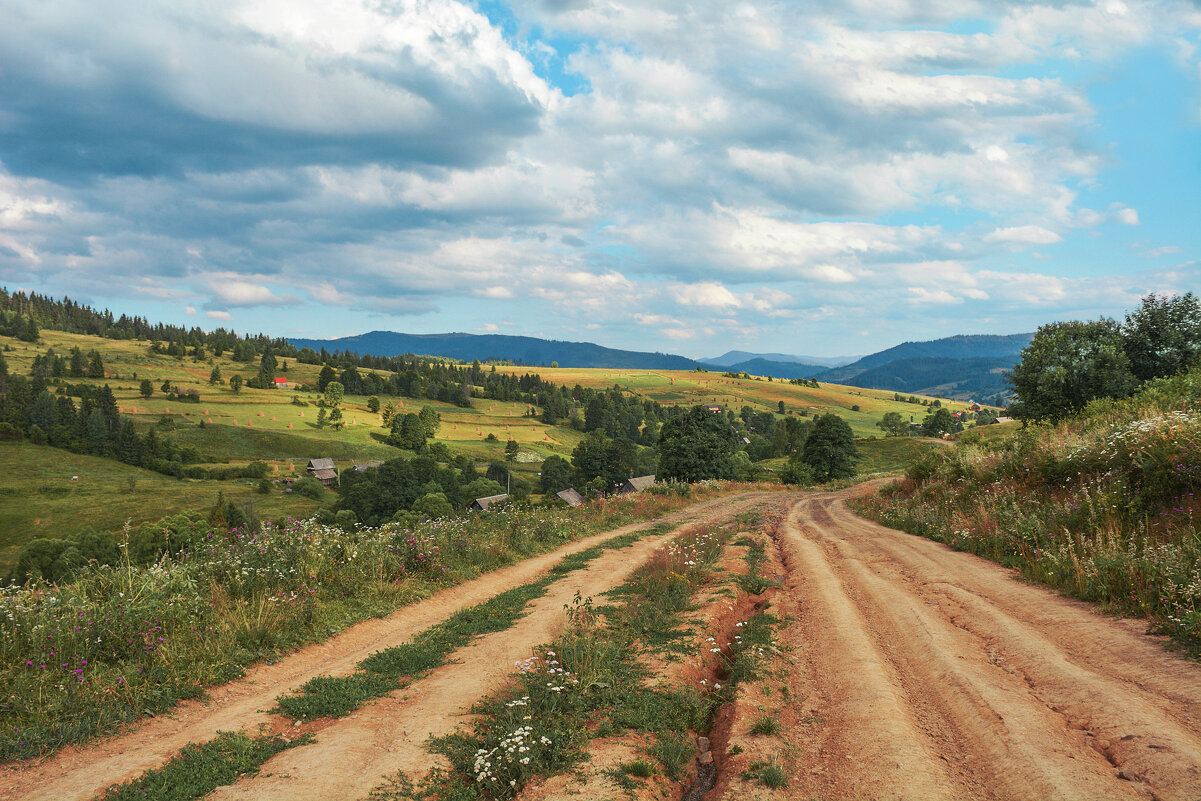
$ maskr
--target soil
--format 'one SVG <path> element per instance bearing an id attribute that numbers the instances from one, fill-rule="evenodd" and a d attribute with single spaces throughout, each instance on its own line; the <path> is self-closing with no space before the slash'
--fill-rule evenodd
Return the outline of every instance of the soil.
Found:
<path id="1" fill-rule="evenodd" d="M 488 573 L 477 579 L 447 589 L 384 618 L 365 621 L 320 644 L 304 648 L 273 664 L 255 666 L 244 678 L 210 690 L 208 703 L 184 702 L 170 714 L 141 722 L 124 734 L 85 746 L 66 748 L 46 760 L 6 765 L 0 776 L 0 799 L 59 801 L 91 799 L 112 784 L 124 782 L 164 763 L 187 744 L 212 739 L 219 731 L 280 729 L 279 718 L 266 711 L 274 707 L 276 697 L 295 689 L 316 675 L 349 675 L 356 664 L 376 651 L 401 644 L 426 628 L 444 620 L 462 608 L 482 602 L 499 593 L 537 578 L 564 557 L 620 534 L 647 527 L 658 521 L 646 521 L 577 540 L 552 552 Z M 494 635 L 496 641 L 507 641 L 517 655 L 498 659 L 470 646 L 451 657 L 457 661 L 480 655 L 479 666 L 491 680 L 495 672 L 509 673 L 515 660 L 528 656 L 531 647 L 551 637 L 534 623 L 562 622 L 562 609 L 578 588 L 584 595 L 600 593 L 623 580 L 645 551 L 664 537 L 642 540 L 632 548 L 609 552 L 592 563 L 591 569 L 570 574 L 534 605 L 542 614 L 532 614 L 511 630 Z M 428 688 L 449 704 L 431 719 L 447 721 L 452 729 L 462 708 L 483 694 L 487 682 L 470 677 L 470 671 L 443 669 L 368 710 L 408 705 L 399 699 Z M 729 517 L 764 496 L 750 495 L 721 498 L 690 506 L 659 519 L 665 523 Z M 348 766 L 321 760 L 328 742 L 339 736 L 336 725 L 321 721 L 321 744 L 279 754 L 277 760 L 296 751 L 305 753 L 299 761 L 308 774 L 316 764 L 325 764 L 340 775 Z M 426 735 L 414 727 L 408 741 L 420 746 Z M 421 764 L 429 767 L 429 756 L 422 751 Z M 327 790 L 307 798 L 329 798 Z M 302 798 L 287 791 L 281 798 Z M 377 783 L 373 778 L 363 794 Z"/>
<path id="2" fill-rule="evenodd" d="M 847 510 L 844 499 L 860 489 L 809 497 L 797 504 L 780 531 L 788 578 L 779 602 L 795 620 L 784 636 L 797 658 L 787 682 L 793 702 L 786 711 L 783 756 L 790 772 L 787 797 L 835 799 L 1154 799 L 1195 801 L 1201 794 L 1201 666 L 1166 651 L 1162 638 L 1144 634 L 1145 623 L 1102 617 L 1093 607 L 1028 584 L 995 563 L 865 521 Z M 765 797 L 763 788 L 727 777 L 707 799 Z"/>

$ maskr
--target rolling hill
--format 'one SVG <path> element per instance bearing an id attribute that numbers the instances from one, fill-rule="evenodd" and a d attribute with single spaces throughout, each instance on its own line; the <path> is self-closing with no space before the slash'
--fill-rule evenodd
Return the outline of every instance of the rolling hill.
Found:
<path id="1" fill-rule="evenodd" d="M 440 356 L 466 361 L 479 360 L 502 360 L 530 366 L 549 366 L 553 361 L 564 367 L 587 368 L 694 369 L 698 362 L 678 355 L 611 349 L 592 343 L 549 340 L 530 337 L 493 334 L 478 335 L 463 333 L 429 334 L 408 334 L 384 331 L 372 331 L 364 334 L 329 340 L 307 339 L 290 339 L 294 345 L 319 351 L 323 348 L 330 352 L 348 351 L 379 356 L 395 356 L 409 354 Z"/>
<path id="2" fill-rule="evenodd" d="M 839 367 L 855 361 L 861 357 L 856 356 L 824 357 L 775 353 L 755 353 L 737 350 L 731 350 L 721 356 L 715 357 L 698 359 L 703 364 L 726 368 L 732 368 L 738 365 L 758 360 L 807 366 L 818 366 L 822 369 L 827 369 Z"/>

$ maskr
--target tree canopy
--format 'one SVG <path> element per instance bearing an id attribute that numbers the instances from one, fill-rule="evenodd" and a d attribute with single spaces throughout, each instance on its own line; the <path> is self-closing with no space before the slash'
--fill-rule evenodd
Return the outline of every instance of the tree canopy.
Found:
<path id="1" fill-rule="evenodd" d="M 700 406 L 695 406 L 663 424 L 660 434 L 660 459 L 658 475 L 664 479 L 691 482 L 709 479 L 731 479 L 737 476 L 732 456 L 737 449 L 737 439 L 733 427 L 723 415 L 715 414 Z"/>
<path id="2" fill-rule="evenodd" d="M 823 482 L 838 478 L 847 478 L 855 475 L 855 460 L 860 457 L 854 442 L 854 435 L 848 423 L 836 414 L 828 413 L 817 418 L 800 454 L 799 462 L 812 468 L 814 480 Z"/>

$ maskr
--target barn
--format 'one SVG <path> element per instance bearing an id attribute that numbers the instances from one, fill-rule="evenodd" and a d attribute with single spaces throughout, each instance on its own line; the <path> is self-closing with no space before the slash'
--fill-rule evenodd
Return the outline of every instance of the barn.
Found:
<path id="1" fill-rule="evenodd" d="M 332 458 L 317 458 L 309 460 L 306 468 L 309 473 L 323 484 L 328 487 L 337 483 L 338 479 L 338 475 L 336 467 Z"/>
<path id="2" fill-rule="evenodd" d="M 487 510 L 490 506 L 501 503 L 509 497 L 508 494 L 499 494 L 497 495 L 484 497 L 475 499 L 468 508 L 472 510 L 481 511 Z"/>
<path id="3" fill-rule="evenodd" d="M 563 501 L 572 507 L 580 506 L 584 500 L 580 493 L 573 488 L 569 488 L 560 492 L 556 493 L 556 497 Z"/>
<path id="4" fill-rule="evenodd" d="M 618 489 L 618 494 L 626 494 L 639 492 L 653 485 L 655 481 L 655 475 L 652 475 L 630 478 Z"/>

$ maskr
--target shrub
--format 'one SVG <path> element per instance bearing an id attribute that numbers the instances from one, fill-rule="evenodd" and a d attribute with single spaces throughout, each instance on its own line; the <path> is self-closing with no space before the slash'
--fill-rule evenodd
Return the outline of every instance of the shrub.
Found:
<path id="1" fill-rule="evenodd" d="M 314 477 L 308 476 L 304 476 L 297 479 L 292 485 L 293 492 L 308 498 L 318 500 L 322 499 L 325 495 L 326 491 L 324 485 Z"/>

